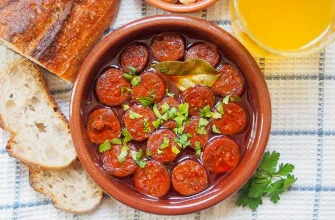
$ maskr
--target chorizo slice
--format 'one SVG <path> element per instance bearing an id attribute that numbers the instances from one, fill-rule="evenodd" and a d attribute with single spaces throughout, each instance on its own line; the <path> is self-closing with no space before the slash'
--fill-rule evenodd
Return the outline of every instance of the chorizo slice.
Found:
<path id="1" fill-rule="evenodd" d="M 191 136 L 191 138 L 189 140 L 191 144 L 190 148 L 196 148 L 196 143 L 197 141 L 200 145 L 200 147 L 203 147 L 207 142 L 210 138 L 211 133 L 210 132 L 210 124 L 206 125 L 205 128 L 206 134 L 199 134 L 197 131 L 198 126 L 200 118 L 198 117 L 192 117 L 189 123 L 184 126 L 184 129 L 183 133 L 186 134 L 190 134 Z"/>
<path id="2" fill-rule="evenodd" d="M 109 106 L 115 106 L 123 104 L 124 102 L 128 100 L 130 96 L 130 92 L 129 93 L 128 89 L 130 90 L 130 83 L 124 79 L 122 71 L 118 69 L 112 68 L 111 68 L 101 75 L 99 77 L 96 84 L 96 93 L 98 97 L 99 101 Z M 122 88 L 126 88 L 127 89 L 122 89 Z"/>
<path id="3" fill-rule="evenodd" d="M 154 37 L 151 48 L 152 48 L 153 54 L 157 61 L 161 62 L 168 61 L 175 61 L 179 60 L 184 56 L 185 48 L 185 44 L 183 39 L 179 34 L 173 33 L 164 33 Z"/>
<path id="4" fill-rule="evenodd" d="M 203 157 L 203 163 L 207 170 L 214 173 L 221 173 L 228 172 L 238 164 L 240 157 L 240 152 L 239 145 L 233 140 L 227 137 L 222 136 L 215 138 L 206 145 L 204 150 Z"/>
<path id="5" fill-rule="evenodd" d="M 191 46 L 187 51 L 185 55 L 185 60 L 194 59 L 200 59 L 206 61 L 211 65 L 214 67 L 219 63 L 220 59 L 220 54 L 218 48 L 213 44 L 206 42 L 202 43 L 198 43 Z"/>
<path id="6" fill-rule="evenodd" d="M 137 190 L 144 194 L 148 195 L 153 197 L 160 198 L 167 194 L 170 188 L 170 179 L 168 171 L 165 167 L 165 166 L 160 163 L 157 161 L 148 161 L 145 167 L 143 168 L 138 168 L 135 173 L 134 178 L 134 184 Z"/>
<path id="7" fill-rule="evenodd" d="M 125 127 L 128 131 L 132 138 L 137 141 L 142 141 L 148 138 L 154 130 L 154 125 L 153 127 L 152 122 L 156 120 L 156 117 L 153 111 L 148 107 L 144 107 L 140 105 L 133 105 L 131 108 L 126 111 L 124 115 L 123 120 Z"/>
<path id="8" fill-rule="evenodd" d="M 170 130 L 166 129 L 159 129 L 150 136 L 147 143 L 147 149 L 151 154 L 150 158 L 151 157 L 155 160 L 160 162 L 164 164 L 174 161 L 177 156 L 180 149 L 179 145 L 175 142 L 175 138 L 177 138 L 176 134 Z"/>
<path id="9" fill-rule="evenodd" d="M 122 52 L 120 56 L 120 64 L 122 69 L 126 72 L 130 72 L 130 71 L 129 67 L 133 67 L 136 68 L 136 73 L 138 73 L 142 71 L 145 67 L 148 61 L 149 53 L 148 49 L 147 48 L 144 44 L 138 43 L 133 43 L 125 48 Z"/>
<path id="10" fill-rule="evenodd" d="M 119 156 L 122 150 L 123 146 L 121 145 L 112 145 L 111 150 L 107 151 L 103 154 L 103 167 L 108 174 L 119 177 L 124 177 L 130 175 L 134 173 L 138 167 L 138 166 L 131 156 L 131 151 L 136 151 L 136 147 L 132 145 L 128 145 L 130 149 L 128 152 L 127 156 L 125 158 L 124 162 L 120 163 L 118 160 L 118 156 Z"/>
<path id="11" fill-rule="evenodd" d="M 190 105 L 189 106 L 189 111 L 190 115 L 194 116 L 198 116 L 200 111 L 201 110 L 208 105 L 212 108 L 214 107 L 215 99 L 214 93 L 207 87 L 205 86 L 196 85 L 196 86 L 191 87 L 184 91 L 181 95 L 182 100 Z"/>
<path id="12" fill-rule="evenodd" d="M 160 101 L 164 98 L 166 88 L 165 81 L 164 77 L 158 74 L 158 73 L 147 72 L 140 75 L 141 79 L 141 81 L 138 85 L 133 87 L 133 89 L 132 100 L 138 103 L 140 103 L 137 99 L 147 97 L 152 98 L 152 102 L 156 103 Z"/>
<path id="13" fill-rule="evenodd" d="M 220 76 L 211 88 L 215 94 L 223 97 L 228 95 L 234 97 L 239 96 L 243 93 L 244 89 L 244 79 L 238 69 L 229 64 L 224 64 L 218 68 L 218 70 L 221 74 Z"/>
<path id="14" fill-rule="evenodd" d="M 247 114 L 245 110 L 240 106 L 234 103 L 228 103 L 227 105 L 223 105 L 223 111 L 222 118 L 214 119 L 213 118 L 211 122 L 212 126 L 216 126 L 216 127 L 221 134 L 235 134 L 240 133 L 246 128 L 248 121 Z"/>
<path id="15" fill-rule="evenodd" d="M 171 97 L 166 97 L 161 101 L 157 104 L 158 111 L 159 110 L 162 114 L 162 106 L 166 105 L 166 104 L 171 108 L 175 107 L 174 108 L 178 109 L 178 107 L 180 103 L 175 99 Z M 162 123 L 161 127 L 163 128 L 172 129 L 177 127 L 177 122 L 173 120 L 170 119 Z"/>
<path id="16" fill-rule="evenodd" d="M 87 129 L 88 135 L 90 139 L 93 143 L 100 144 L 104 143 L 107 140 L 111 141 L 115 138 L 118 138 L 121 134 L 121 128 L 119 120 L 113 110 L 108 108 L 100 108 L 102 109 L 93 110 L 95 111 L 91 112 L 88 118 Z"/>
<path id="17" fill-rule="evenodd" d="M 177 165 L 173 170 L 172 173 L 172 185 L 175 190 L 182 195 L 188 196 L 193 195 L 202 191 L 207 187 L 208 183 L 208 176 L 206 171 L 204 167 L 198 162 L 191 160 L 185 160 Z"/>

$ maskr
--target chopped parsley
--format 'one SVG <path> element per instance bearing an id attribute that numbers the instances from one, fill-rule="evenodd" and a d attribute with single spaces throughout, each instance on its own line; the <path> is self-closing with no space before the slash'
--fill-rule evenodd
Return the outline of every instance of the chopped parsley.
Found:
<path id="1" fill-rule="evenodd" d="M 221 133 L 215 125 L 213 125 L 212 128 L 212 132 L 215 133 L 220 134 Z"/>
<path id="2" fill-rule="evenodd" d="M 152 156 L 152 155 L 151 151 L 147 149 L 146 152 L 146 156 L 148 157 Z"/>
<path id="3" fill-rule="evenodd" d="M 125 104 L 123 104 L 123 110 L 125 111 L 129 109 L 131 107 L 129 105 Z"/>
<path id="4" fill-rule="evenodd" d="M 122 140 L 118 138 L 114 138 L 111 142 L 113 144 L 122 144 Z"/>
<path id="5" fill-rule="evenodd" d="M 121 150 L 121 152 L 117 157 L 117 159 L 119 163 L 123 163 L 125 161 L 128 154 L 129 148 L 128 146 L 124 145 Z"/>
<path id="6" fill-rule="evenodd" d="M 131 81 L 132 86 L 136 86 L 140 84 L 141 82 L 141 77 L 139 76 L 134 76 Z"/>
<path id="7" fill-rule="evenodd" d="M 149 126 L 148 118 L 144 118 L 144 132 L 146 133 L 150 133 L 151 131 L 150 124 Z"/>
<path id="8" fill-rule="evenodd" d="M 138 119 L 143 117 L 143 116 L 131 110 L 129 110 L 130 115 L 129 113 L 129 115 L 130 119 Z"/>
<path id="9" fill-rule="evenodd" d="M 152 103 L 153 99 L 154 98 L 148 97 L 143 97 L 135 99 L 140 102 L 142 106 L 146 107 L 147 106 L 148 106 Z"/>
<path id="10" fill-rule="evenodd" d="M 263 155 L 262 160 L 257 169 L 255 174 L 249 180 L 239 191 L 240 194 L 236 203 L 239 206 L 249 206 L 252 210 L 256 210 L 258 206 L 263 204 L 262 197 L 266 196 L 269 197 L 272 202 L 276 204 L 280 199 L 280 194 L 284 193 L 287 189 L 298 180 L 291 174 L 296 166 L 288 163 L 285 164 L 281 163 L 277 169 L 277 167 L 280 155 L 281 154 L 275 151 L 273 153 L 267 152 Z"/>
<path id="11" fill-rule="evenodd" d="M 131 155 L 134 161 L 142 168 L 144 168 L 146 165 L 146 161 L 142 159 L 143 154 L 143 150 L 141 148 L 138 152 L 136 151 L 131 151 Z"/>
<path id="12" fill-rule="evenodd" d="M 162 124 L 162 120 L 160 119 L 155 120 L 153 123 L 152 123 L 155 129 L 156 127 L 156 129 Z"/>
<path id="13" fill-rule="evenodd" d="M 132 140 L 132 138 L 130 134 L 126 128 L 125 127 L 122 131 L 122 135 L 124 136 L 123 143 L 123 145 L 127 145 L 125 144 Z"/>
<path id="14" fill-rule="evenodd" d="M 229 101 L 230 96 L 229 95 L 227 96 L 224 98 L 223 97 L 222 103 L 227 105 Z"/>
<path id="15" fill-rule="evenodd" d="M 172 98 L 174 98 L 174 95 L 176 94 L 172 93 L 169 93 L 169 91 L 170 90 L 166 89 L 166 96 L 168 96 Z"/>
<path id="16" fill-rule="evenodd" d="M 212 112 L 211 111 L 211 115 L 213 119 L 215 119 L 222 118 L 222 114 L 216 111 Z"/>
<path id="17" fill-rule="evenodd" d="M 176 134 L 180 134 L 179 135 L 183 133 L 184 129 L 184 126 L 179 126 L 173 129 L 173 130 Z"/>
<path id="18" fill-rule="evenodd" d="M 203 118 L 201 118 L 200 117 L 199 122 L 196 129 L 197 133 L 201 135 L 207 134 L 206 128 L 205 128 L 209 123 L 209 121 Z"/>
<path id="19" fill-rule="evenodd" d="M 163 142 L 162 143 L 159 147 L 160 150 L 166 149 L 169 145 L 169 138 L 164 138 Z"/>
<path id="20" fill-rule="evenodd" d="M 219 102 L 216 108 L 217 110 L 220 114 L 224 114 L 223 106 L 222 102 Z"/>
<path id="21" fill-rule="evenodd" d="M 109 141 L 107 139 L 105 142 L 99 145 L 99 152 L 102 153 L 107 151 L 111 149 L 111 145 Z"/>
<path id="22" fill-rule="evenodd" d="M 134 91 L 129 88 L 125 87 L 121 87 L 121 95 L 123 95 L 124 91 L 129 91 L 132 95 L 133 92 Z"/>
<path id="23" fill-rule="evenodd" d="M 187 139 L 189 138 L 188 135 L 184 134 L 183 134 L 178 137 L 180 138 L 175 138 L 175 140 L 174 140 L 180 147 L 184 149 L 185 147 L 186 149 L 186 147 L 191 145 L 190 141 Z"/>
<path id="24" fill-rule="evenodd" d="M 162 119 L 162 116 L 158 109 L 157 105 L 156 103 L 153 107 L 153 110 L 155 114 L 158 119 Z"/>
<path id="25" fill-rule="evenodd" d="M 201 152 L 201 147 L 200 142 L 195 142 L 195 154 L 198 156 L 200 156 L 202 151 Z"/>
<path id="26" fill-rule="evenodd" d="M 131 82 L 134 77 L 135 77 L 136 70 L 137 69 L 131 66 L 130 66 L 127 68 L 131 71 L 128 73 L 124 73 L 123 76 L 127 81 Z"/>
<path id="27" fill-rule="evenodd" d="M 162 154 L 165 152 L 161 151 L 163 150 L 157 149 L 157 154 L 161 155 Z"/>
<path id="28" fill-rule="evenodd" d="M 241 97 L 237 96 L 233 97 L 230 97 L 230 101 L 234 102 L 237 101 L 241 101 Z"/>
<path id="29" fill-rule="evenodd" d="M 167 102 L 166 102 L 162 104 L 161 107 L 161 111 L 163 114 L 167 112 L 170 108 L 170 107 Z"/>
<path id="30" fill-rule="evenodd" d="M 201 117 L 211 117 L 212 116 L 210 106 L 209 105 L 205 106 L 202 110 L 201 108 L 199 115 Z"/>
<path id="31" fill-rule="evenodd" d="M 180 151 L 174 144 L 172 147 L 172 152 L 177 155 L 178 153 L 179 155 Z"/>

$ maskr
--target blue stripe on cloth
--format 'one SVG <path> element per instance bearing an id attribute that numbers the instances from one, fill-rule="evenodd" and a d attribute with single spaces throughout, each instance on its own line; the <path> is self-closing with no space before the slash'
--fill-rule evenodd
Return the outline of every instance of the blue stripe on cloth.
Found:
<path id="1" fill-rule="evenodd" d="M 257 210 L 253 210 L 252 213 L 251 220 L 256 220 L 257 218 Z"/>
<path id="2" fill-rule="evenodd" d="M 231 25 L 231 21 L 229 20 L 207 20 L 217 25 Z"/>
<path id="3" fill-rule="evenodd" d="M 15 172 L 15 186 L 14 200 L 13 209 L 12 218 L 13 220 L 17 220 L 18 218 L 18 213 L 20 205 L 16 205 L 14 204 L 19 204 L 20 199 L 21 181 L 21 163 L 18 161 L 16 161 Z"/>
<path id="4" fill-rule="evenodd" d="M 26 208 L 38 206 L 43 206 L 52 204 L 52 201 L 50 200 L 45 200 L 43 201 L 32 202 L 18 203 L 10 204 L 0 205 L 0 210 L 6 210 L 14 208 L 18 208 L 18 207 L 22 208 Z M 315 186 L 304 186 L 294 185 L 287 190 L 290 191 L 294 191 L 307 192 L 305 191 L 311 192 L 315 192 L 319 191 L 324 192 L 335 192 L 335 186 L 323 186 L 319 187 Z M 104 194 L 104 198 L 109 198 L 109 196 Z"/>
<path id="5" fill-rule="evenodd" d="M 6 154 L 7 153 L 6 149 L 0 149 L 0 154 Z"/>
<path id="6" fill-rule="evenodd" d="M 325 53 L 324 51 L 320 53 L 319 63 L 319 67 L 318 98 L 318 108 L 317 129 L 318 127 L 317 133 L 319 134 L 323 133 L 324 110 L 324 79 L 325 57 Z M 317 144 L 317 154 L 316 167 L 317 165 L 316 172 L 316 188 L 321 188 L 322 186 L 322 177 L 323 155 L 323 143 L 324 145 L 323 135 L 318 135 Z M 313 219 L 313 220 L 317 220 L 318 219 L 319 211 L 320 204 L 321 190 L 320 191 L 316 191 L 314 200 Z"/>

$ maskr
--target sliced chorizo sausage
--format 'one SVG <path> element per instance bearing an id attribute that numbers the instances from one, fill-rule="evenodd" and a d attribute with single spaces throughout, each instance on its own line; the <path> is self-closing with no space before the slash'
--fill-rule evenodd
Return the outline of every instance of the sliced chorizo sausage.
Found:
<path id="1" fill-rule="evenodd" d="M 157 73 L 147 72 L 140 75 L 141 79 L 141 81 L 138 85 L 133 87 L 133 89 L 132 100 L 138 102 L 136 103 L 141 103 L 137 100 L 145 97 L 152 98 L 152 102 L 156 103 L 162 100 L 165 95 L 165 91 L 166 87 L 165 83 L 165 79 L 160 75 Z"/>
<path id="2" fill-rule="evenodd" d="M 123 119 L 125 127 L 128 131 L 132 138 L 137 141 L 141 141 L 147 139 L 154 130 L 154 125 L 153 127 L 152 122 L 156 120 L 156 117 L 153 111 L 148 107 L 144 107 L 140 105 L 133 105 L 132 107 L 125 112 Z"/>
<path id="3" fill-rule="evenodd" d="M 91 112 L 88 118 L 87 130 L 88 134 L 89 137 L 92 142 L 97 144 L 101 144 L 107 140 L 111 141 L 115 138 L 118 138 L 121 134 L 121 128 L 120 123 L 115 113 L 112 109 L 106 108 L 100 108 L 102 109 L 93 110 L 95 111 Z"/>
<path id="4" fill-rule="evenodd" d="M 160 112 L 160 113 L 165 114 L 162 111 L 162 107 L 165 103 L 171 108 L 175 107 L 174 108 L 178 109 L 178 107 L 180 103 L 175 99 L 171 97 L 165 97 L 164 99 L 157 104 L 157 107 Z M 162 123 L 161 127 L 164 128 L 172 129 L 177 127 L 177 122 L 173 120 L 170 119 Z"/>
<path id="5" fill-rule="evenodd" d="M 138 168 L 135 173 L 134 178 L 134 184 L 137 189 L 142 193 L 153 197 L 160 198 L 167 194 L 170 188 L 170 179 L 168 171 L 165 167 L 165 166 L 160 163 L 157 161 L 148 161 L 145 167 L 143 168 Z"/>
<path id="6" fill-rule="evenodd" d="M 218 70 L 221 74 L 220 76 L 211 88 L 215 94 L 223 97 L 228 95 L 234 97 L 239 96 L 243 93 L 244 87 L 244 79 L 238 69 L 229 64 L 224 64 L 218 68 Z"/>
<path id="7" fill-rule="evenodd" d="M 238 105 L 234 103 L 228 103 L 227 105 L 223 105 L 223 111 L 222 118 L 214 119 L 213 118 L 211 122 L 212 126 L 216 126 L 216 127 L 220 132 L 222 134 L 235 134 L 240 133 L 246 128 L 248 121 L 246 110 Z"/>
<path id="8" fill-rule="evenodd" d="M 185 46 L 183 38 L 178 34 L 174 33 L 164 33 L 157 36 L 155 36 L 152 42 L 152 49 L 155 59 L 160 62 L 169 61 L 176 61 L 181 59 L 184 55 L 185 50 Z"/>
<path id="9" fill-rule="evenodd" d="M 204 86 L 197 85 L 189 88 L 182 92 L 181 97 L 183 101 L 189 104 L 189 111 L 190 115 L 194 116 L 198 116 L 200 111 L 201 110 L 208 105 L 212 108 L 213 108 L 215 100 L 215 97 L 213 93 L 208 87 Z"/>
<path id="10" fill-rule="evenodd" d="M 187 123 L 184 127 L 184 129 L 183 133 L 186 134 L 190 134 L 191 136 L 189 140 L 191 144 L 190 148 L 191 147 L 194 148 L 196 147 L 196 143 L 197 141 L 200 145 L 200 147 L 202 147 L 206 144 L 209 139 L 211 134 L 210 131 L 210 124 L 209 124 L 205 126 L 205 130 L 206 134 L 199 134 L 197 131 L 199 126 L 199 122 L 200 118 L 198 117 L 192 117 L 189 123 Z"/>
<path id="11" fill-rule="evenodd" d="M 214 67 L 219 63 L 220 59 L 220 54 L 218 48 L 214 45 L 210 43 L 206 42 L 202 43 L 198 43 L 194 45 L 191 46 L 188 50 L 185 55 L 185 60 L 194 59 L 200 59 L 206 61 L 211 65 Z"/>
<path id="12" fill-rule="evenodd" d="M 215 138 L 208 143 L 205 147 L 203 155 L 203 163 L 207 170 L 214 173 L 221 173 L 228 172 L 238 164 L 240 157 L 240 152 L 239 145 L 233 140 L 227 137 L 222 136 Z"/>
<path id="13" fill-rule="evenodd" d="M 208 184 L 208 176 L 206 171 L 204 167 L 198 162 L 191 160 L 185 160 L 177 165 L 173 170 L 172 173 L 172 185 L 175 190 L 182 195 L 188 196 L 193 195 L 200 192 L 206 188 Z"/>
<path id="14" fill-rule="evenodd" d="M 124 162 L 120 163 L 118 160 L 118 157 L 121 153 L 123 146 L 121 145 L 111 145 L 111 150 L 107 151 L 103 154 L 103 167 L 108 174 L 119 177 L 124 177 L 130 175 L 134 173 L 138 167 L 138 166 L 133 159 L 131 155 L 131 151 L 136 151 L 136 149 L 133 145 L 129 145 L 130 150 L 129 150 Z"/>
<path id="15" fill-rule="evenodd" d="M 170 130 L 166 129 L 159 129 L 150 136 L 147 143 L 147 151 L 151 152 L 151 157 L 155 160 L 156 160 L 164 164 L 174 161 L 178 154 L 178 152 L 174 152 L 173 148 L 178 150 L 176 151 L 180 151 L 180 149 L 179 145 L 175 142 L 175 138 L 177 138 L 176 134 Z"/>
<path id="16" fill-rule="evenodd" d="M 99 101 L 107 105 L 112 106 L 120 105 L 122 104 L 129 99 L 131 93 L 127 90 L 128 88 L 130 91 L 130 83 L 123 78 L 123 73 L 122 71 L 118 69 L 113 68 L 106 71 L 106 72 L 99 76 L 99 77 L 96 84 L 96 93 L 98 97 Z M 121 88 L 127 88 L 125 90 Z"/>
<path id="17" fill-rule="evenodd" d="M 138 73 L 142 71 L 145 67 L 148 61 L 149 52 L 146 46 L 140 43 L 133 43 L 125 48 L 122 52 L 120 56 L 120 64 L 122 68 L 125 72 L 130 72 L 130 71 L 129 67 L 133 67 L 136 69 L 136 73 Z"/>

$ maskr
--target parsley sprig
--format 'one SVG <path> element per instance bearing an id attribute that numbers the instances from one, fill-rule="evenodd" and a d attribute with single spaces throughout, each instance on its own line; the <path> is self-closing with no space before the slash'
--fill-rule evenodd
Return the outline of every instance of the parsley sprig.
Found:
<path id="1" fill-rule="evenodd" d="M 277 169 L 280 153 L 275 151 L 271 153 L 267 152 L 265 153 L 260 164 L 257 169 L 256 173 L 249 180 L 240 190 L 240 194 L 236 203 L 239 206 L 248 206 L 253 210 L 257 209 L 259 205 L 263 204 L 262 197 L 266 196 L 269 197 L 272 202 L 276 204 L 280 199 L 280 194 L 286 191 L 288 187 L 295 183 L 297 179 L 291 174 L 294 169 L 294 165 L 287 163 L 285 164 L 281 163 Z"/>

